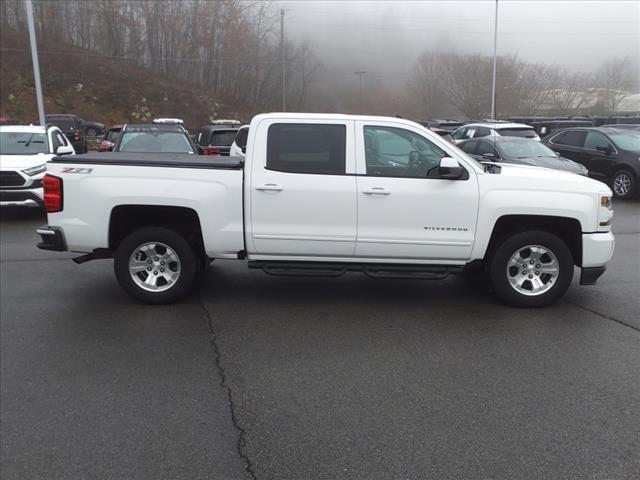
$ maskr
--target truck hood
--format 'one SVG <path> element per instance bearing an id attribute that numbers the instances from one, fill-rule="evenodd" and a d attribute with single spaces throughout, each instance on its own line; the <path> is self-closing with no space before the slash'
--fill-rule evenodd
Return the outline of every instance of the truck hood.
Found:
<path id="1" fill-rule="evenodd" d="M 546 168 L 558 170 L 562 170 L 574 173 L 580 174 L 585 171 L 583 166 L 571 160 L 561 157 L 528 157 L 524 158 L 512 159 L 504 163 L 515 164 L 519 164 Z"/>
<path id="2" fill-rule="evenodd" d="M 36 154 L 32 155 L 0 155 L 0 170 L 22 170 L 44 164 L 50 160 L 55 155 L 51 154 Z"/>
<path id="3" fill-rule="evenodd" d="M 499 175 L 488 175 L 488 177 L 500 177 L 500 180 L 496 179 L 496 183 L 504 183 L 515 189 L 568 192 L 591 193 L 606 193 L 611 194 L 611 190 L 606 184 L 588 177 L 565 171 L 531 166 L 502 163 L 496 163 L 501 167 Z"/>

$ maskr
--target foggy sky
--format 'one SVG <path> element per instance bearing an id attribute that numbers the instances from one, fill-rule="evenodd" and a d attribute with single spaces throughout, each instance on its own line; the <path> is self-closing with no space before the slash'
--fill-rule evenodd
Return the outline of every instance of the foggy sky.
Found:
<path id="1" fill-rule="evenodd" d="M 458 1 L 310 1 L 287 0 L 276 3 L 285 9 L 286 36 L 296 40 L 308 40 L 328 74 L 353 78 L 355 70 L 365 70 L 370 75 L 404 83 L 415 59 L 422 50 L 432 48 L 469 53 L 493 54 L 494 0 Z M 628 55 L 637 69 L 640 56 L 640 1 L 551 1 L 499 0 L 498 21 L 498 54 L 517 54 L 522 60 L 560 65 L 572 72 L 585 72 L 595 68 L 608 58 Z"/>

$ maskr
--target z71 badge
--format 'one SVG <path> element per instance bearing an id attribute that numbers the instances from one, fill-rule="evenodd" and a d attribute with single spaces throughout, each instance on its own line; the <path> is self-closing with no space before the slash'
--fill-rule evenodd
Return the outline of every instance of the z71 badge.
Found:
<path id="1" fill-rule="evenodd" d="M 91 174 L 93 170 L 92 168 L 83 168 L 69 167 L 66 167 L 62 168 L 61 173 L 66 173 L 85 174 Z"/>

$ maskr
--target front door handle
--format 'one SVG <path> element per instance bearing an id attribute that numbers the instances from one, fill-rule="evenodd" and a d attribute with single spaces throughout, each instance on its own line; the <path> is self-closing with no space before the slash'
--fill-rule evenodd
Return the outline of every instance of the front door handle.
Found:
<path id="1" fill-rule="evenodd" d="M 263 191 L 273 191 L 278 192 L 283 190 L 283 187 L 279 185 L 271 183 L 266 183 L 268 184 L 264 184 L 256 186 L 256 190 Z"/>
<path id="2" fill-rule="evenodd" d="M 383 187 L 373 187 L 363 190 L 363 194 L 370 195 L 389 195 L 390 191 L 387 189 Z"/>

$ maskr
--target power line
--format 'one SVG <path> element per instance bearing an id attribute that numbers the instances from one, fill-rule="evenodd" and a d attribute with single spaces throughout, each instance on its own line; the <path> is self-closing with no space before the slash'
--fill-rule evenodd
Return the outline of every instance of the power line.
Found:
<path id="1" fill-rule="evenodd" d="M 372 14 L 362 13 L 356 13 L 357 17 L 363 17 L 376 18 L 384 20 L 397 19 L 428 20 L 462 22 L 476 23 L 481 22 L 492 23 L 493 19 L 466 18 L 422 16 Z M 499 23 L 542 23 L 546 24 L 550 23 L 567 24 L 594 23 L 592 24 L 613 23 L 620 23 L 637 24 L 637 22 L 628 20 L 557 20 L 550 19 L 548 20 L 531 20 L 509 19 L 501 19 Z M 294 13 L 305 15 L 329 15 L 338 16 L 344 18 L 345 12 L 312 11 L 314 10 L 290 10 Z"/>
<path id="2" fill-rule="evenodd" d="M 418 31 L 424 33 L 443 33 L 462 34 L 491 35 L 493 31 L 487 30 L 479 31 L 451 29 L 445 30 L 439 30 L 427 28 L 385 26 L 377 25 L 360 25 L 348 24 L 328 23 L 290 20 L 290 23 L 305 25 L 312 25 L 324 27 L 333 27 L 353 29 L 378 30 L 395 31 Z M 500 35 L 530 35 L 542 37 L 549 36 L 587 36 L 594 37 L 594 32 L 535 32 L 507 31 L 501 31 Z M 624 32 L 622 33 L 598 33 L 597 36 L 639 36 L 640 32 Z"/>

